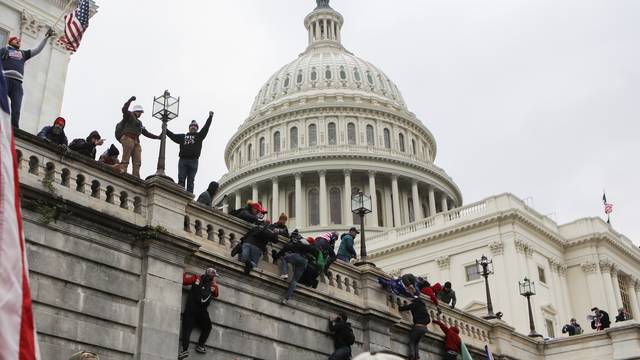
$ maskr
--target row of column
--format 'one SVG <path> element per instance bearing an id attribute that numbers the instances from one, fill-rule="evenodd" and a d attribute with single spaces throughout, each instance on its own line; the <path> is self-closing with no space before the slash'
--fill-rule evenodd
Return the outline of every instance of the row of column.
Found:
<path id="1" fill-rule="evenodd" d="M 411 196 L 415 221 L 436 214 L 436 196 L 434 187 L 429 185 L 428 192 L 429 214 L 423 214 L 422 203 L 417 180 L 413 179 L 411 183 Z M 319 196 L 320 226 L 328 226 L 328 215 L 326 170 L 319 170 L 318 174 L 319 178 Z M 342 223 L 346 225 L 352 223 L 351 202 L 351 191 L 352 187 L 351 176 L 351 170 L 344 170 L 344 183 L 343 200 Z M 400 226 L 402 222 L 401 218 L 400 195 L 398 181 L 398 175 L 391 175 L 392 202 L 393 222 L 394 226 Z M 371 169 L 368 174 L 369 193 L 371 197 L 371 219 L 375 219 L 373 223 L 377 225 L 378 213 L 378 205 L 376 179 L 376 172 Z M 302 212 L 302 173 L 294 173 L 295 201 L 295 214 L 288 214 L 293 218 L 300 219 Z M 279 203 L 279 178 L 274 176 L 271 180 L 272 184 L 272 208 L 270 212 L 275 218 L 280 214 Z M 448 196 L 444 193 L 440 193 L 441 211 L 445 212 L 449 210 L 448 203 Z M 241 188 L 235 192 L 235 209 L 242 207 Z M 251 199 L 259 199 L 259 186 L 254 182 L 251 186 L 252 194 Z"/>
<path id="2" fill-rule="evenodd" d="M 624 304 L 623 303 L 618 275 L 618 271 L 612 262 L 604 262 L 600 261 L 600 267 L 604 283 L 604 286 L 607 297 L 607 304 L 611 310 L 610 313 L 617 314 L 617 309 L 622 308 Z M 629 311 L 634 319 L 640 319 L 640 284 L 638 284 L 636 279 L 630 276 L 626 291 L 629 297 L 629 309 L 625 309 Z"/>

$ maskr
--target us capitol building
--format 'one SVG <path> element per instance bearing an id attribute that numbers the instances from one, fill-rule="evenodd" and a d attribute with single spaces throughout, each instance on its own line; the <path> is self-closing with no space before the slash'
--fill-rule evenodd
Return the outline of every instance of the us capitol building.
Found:
<path id="1" fill-rule="evenodd" d="M 258 92 L 248 117 L 228 143 L 224 156 L 229 172 L 222 177 L 218 201 L 226 194 L 225 208 L 239 208 L 249 199 L 261 200 L 271 214 L 288 213 L 291 227 L 313 235 L 328 230 L 346 230 L 360 220 L 351 214 L 351 194 L 362 191 L 371 195 L 372 213 L 365 217 L 370 259 L 380 267 L 395 274 L 412 273 L 425 276 L 432 281 L 451 281 L 457 294 L 459 308 L 480 316 L 487 313 L 484 280 L 477 274 L 475 260 L 486 254 L 492 260 L 494 274 L 489 278 L 494 310 L 504 312 L 504 319 L 525 334 L 529 329 L 526 300 L 519 294 L 517 282 L 527 277 L 535 282 L 537 294 L 531 298 L 536 329 L 545 336 L 558 337 L 563 324 L 574 316 L 587 332 L 591 331 L 585 317 L 594 306 L 607 310 L 612 318 L 622 306 L 634 318 L 640 317 L 640 250 L 628 239 L 599 218 L 586 218 L 560 225 L 539 213 L 511 194 L 496 195 L 476 203 L 464 205 L 461 191 L 444 170 L 435 165 L 437 146 L 434 136 L 408 108 L 398 88 L 388 76 L 375 66 L 351 53 L 343 46 L 341 34 L 344 18 L 325 1 L 317 1 L 317 6 L 304 20 L 309 45 L 300 56 L 274 73 Z"/>

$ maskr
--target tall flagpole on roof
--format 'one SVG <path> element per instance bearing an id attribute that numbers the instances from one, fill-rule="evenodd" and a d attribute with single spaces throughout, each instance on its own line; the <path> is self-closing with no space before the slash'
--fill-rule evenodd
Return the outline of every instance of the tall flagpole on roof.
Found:
<path id="1" fill-rule="evenodd" d="M 75 0 L 69 0 L 65 6 L 63 10 L 52 26 L 51 28 L 54 29 L 56 26 L 65 15 L 69 9 L 71 5 Z"/>

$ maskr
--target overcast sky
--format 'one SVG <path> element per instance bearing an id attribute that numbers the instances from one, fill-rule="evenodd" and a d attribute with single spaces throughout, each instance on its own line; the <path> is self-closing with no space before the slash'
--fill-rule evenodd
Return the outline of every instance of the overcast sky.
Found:
<path id="1" fill-rule="evenodd" d="M 562 224 L 580 217 L 603 216 L 602 191 L 606 188 L 608 200 L 615 204 L 612 222 L 615 228 L 640 244 L 640 223 L 636 207 L 640 201 L 639 137 L 640 93 L 640 21 L 640 1 L 554 0 L 457 1 L 425 0 L 333 0 L 330 5 L 344 15 L 343 42 L 346 48 L 382 69 L 398 86 L 410 108 L 434 134 L 438 145 L 437 165 L 445 169 L 460 186 L 466 205 L 497 193 L 512 192 Z M 313 0 L 113 0 L 97 2 L 101 6 L 70 65 L 62 114 L 68 119 L 67 130 L 71 138 L 85 136 L 95 128 L 112 143 L 114 125 L 120 120 L 122 103 L 133 94 L 150 110 L 153 97 L 168 89 L 181 99 L 181 116 L 168 125 L 174 131 L 186 131 L 189 122 L 196 118 L 202 125 L 210 108 L 217 113 L 205 145 L 196 182 L 196 192 L 203 191 L 209 181 L 218 179 L 227 171 L 223 158 L 224 146 L 247 116 L 255 95 L 272 73 L 298 56 L 306 46 L 307 36 L 302 19 L 316 6 Z M 159 142 L 143 138 L 143 177 L 154 172 Z M 167 174 L 177 179 L 177 145 L 168 142 Z M 159 134 L 160 122 L 146 113 L 143 119 L 149 130 Z"/>

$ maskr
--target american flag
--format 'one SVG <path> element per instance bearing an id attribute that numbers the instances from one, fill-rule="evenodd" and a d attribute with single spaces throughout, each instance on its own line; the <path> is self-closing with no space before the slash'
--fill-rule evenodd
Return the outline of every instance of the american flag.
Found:
<path id="1" fill-rule="evenodd" d="M 64 17 L 65 23 L 65 30 L 63 35 L 59 38 L 59 42 L 69 51 L 76 52 L 78 49 L 84 33 L 89 26 L 90 0 L 79 0 L 77 9 Z"/>
<path id="2" fill-rule="evenodd" d="M 39 359 L 39 354 L 34 323 L 31 297 L 28 276 L 28 269 L 22 223 L 17 165 L 17 160 L 10 118 L 6 82 L 0 65 L 0 244 L 0 325 L 0 360 L 30 360 Z"/>
<path id="3" fill-rule="evenodd" d="M 603 193 L 604 213 L 608 215 L 608 214 L 612 213 L 613 209 L 613 204 L 607 202 L 606 195 L 607 194 Z"/>

